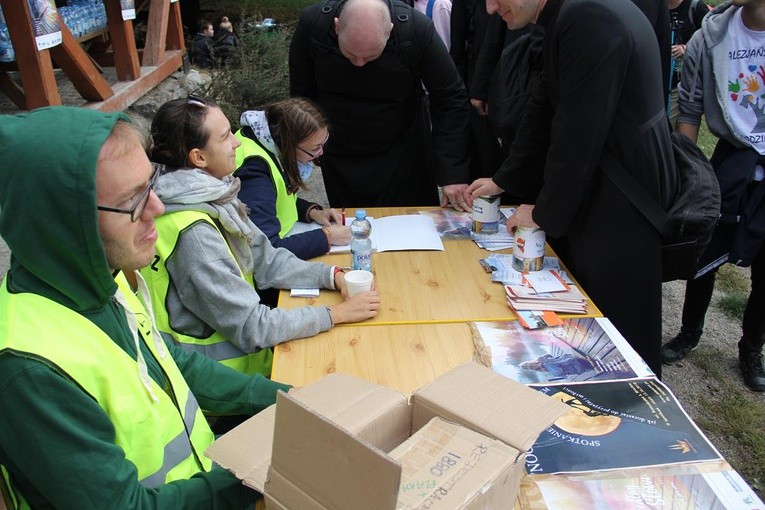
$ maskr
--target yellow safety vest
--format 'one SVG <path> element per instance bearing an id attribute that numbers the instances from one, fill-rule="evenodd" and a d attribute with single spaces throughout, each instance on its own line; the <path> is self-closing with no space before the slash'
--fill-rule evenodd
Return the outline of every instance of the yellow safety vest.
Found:
<path id="1" fill-rule="evenodd" d="M 236 138 L 241 141 L 241 145 L 236 149 L 236 168 L 239 169 L 249 157 L 262 157 L 268 164 L 276 191 L 276 209 L 277 217 L 280 223 L 280 228 L 279 237 L 284 238 L 298 220 L 297 205 L 297 194 L 289 194 L 278 162 L 267 150 L 254 140 L 246 136 L 240 130 L 235 133 Z"/>
<path id="2" fill-rule="evenodd" d="M 115 428 L 115 444 L 122 448 L 126 457 L 136 466 L 140 483 L 147 488 L 153 488 L 176 480 L 187 479 L 198 472 L 211 470 L 212 462 L 202 454 L 215 438 L 183 376 L 161 341 L 153 336 L 150 316 L 140 301 L 131 291 L 123 274 L 119 273 L 116 280 L 127 304 L 126 314 L 135 314 L 140 339 L 167 376 L 169 384 L 168 393 L 152 379 L 147 380 L 154 396 L 148 390 L 139 376 L 138 363 L 91 321 L 78 313 L 45 297 L 31 293 L 9 294 L 5 281 L 0 288 L 0 348 L 27 353 L 46 360 L 64 372 L 95 400 L 110 418 Z M 29 508 L 28 504 L 11 485 L 4 469 L 3 475 L 11 490 L 16 508 Z"/>
<path id="3" fill-rule="evenodd" d="M 179 211 L 158 216 L 155 221 L 159 239 L 156 244 L 157 256 L 154 262 L 140 271 L 148 285 L 157 326 L 160 331 L 170 334 L 175 342 L 183 349 L 197 352 L 248 375 L 259 373 L 270 377 L 273 354 L 272 349 L 263 349 L 254 353 L 245 353 L 216 330 L 208 337 L 198 338 L 173 330 L 171 326 L 166 304 L 167 296 L 172 280 L 164 263 L 174 251 L 181 232 L 198 222 L 203 221 L 211 225 L 220 233 L 219 229 L 207 214 L 195 211 Z M 254 287 L 254 282 L 251 274 L 245 275 L 240 269 L 240 276 Z M 220 234 L 221 243 L 226 243 L 225 238 Z M 232 258 L 236 259 L 228 248 Z"/>

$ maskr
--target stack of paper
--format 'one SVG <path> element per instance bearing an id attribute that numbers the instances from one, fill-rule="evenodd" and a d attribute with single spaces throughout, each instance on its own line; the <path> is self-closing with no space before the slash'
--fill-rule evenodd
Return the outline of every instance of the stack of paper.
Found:
<path id="1" fill-rule="evenodd" d="M 520 285 L 505 285 L 505 289 L 509 306 L 515 310 L 523 311 L 526 310 L 545 310 L 571 314 L 578 314 L 586 312 L 586 298 L 579 290 L 576 286 L 571 285 L 568 290 L 559 292 L 548 292 L 538 293 L 532 288 Z"/>
<path id="2" fill-rule="evenodd" d="M 405 251 L 428 250 L 444 251 L 444 247 L 432 218 L 428 216 L 408 214 L 410 215 L 398 215 L 379 218 L 367 217 L 372 227 L 371 232 L 372 249 L 377 252 L 390 251 Z M 288 236 L 307 231 L 321 228 L 322 226 L 316 223 L 307 224 L 298 222 L 288 234 Z M 331 246 L 330 253 L 345 253 L 350 252 L 350 244 Z M 346 224 L 350 225 L 354 218 L 346 217 Z"/>
<path id="3" fill-rule="evenodd" d="M 514 238 L 512 234 L 507 231 L 506 226 L 507 218 L 511 216 L 515 213 L 516 208 L 501 208 L 500 213 L 499 228 L 497 234 L 487 234 L 470 232 L 471 239 L 481 248 L 491 251 L 495 251 L 509 249 L 514 246 Z"/>

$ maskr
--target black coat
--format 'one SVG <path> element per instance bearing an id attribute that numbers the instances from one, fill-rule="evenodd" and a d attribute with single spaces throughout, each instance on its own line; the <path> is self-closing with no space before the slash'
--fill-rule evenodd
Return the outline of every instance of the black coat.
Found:
<path id="1" fill-rule="evenodd" d="M 541 78 L 507 159 L 493 180 L 506 190 L 531 194 L 540 181 L 538 173 L 529 170 L 540 153 L 547 155 L 533 218 L 548 234 L 557 237 L 566 236 L 570 244 L 569 265 L 587 292 L 656 373 L 660 375 L 661 315 L 661 241 L 658 233 L 604 175 L 601 158 L 604 151 L 610 151 L 650 194 L 667 207 L 671 201 L 667 185 L 674 171 L 668 125 L 666 118 L 657 37 L 648 21 L 632 3 L 615 0 L 563 0 L 555 20 L 556 1 L 548 1 L 537 22 L 546 29 Z"/>
<path id="2" fill-rule="evenodd" d="M 212 38 L 203 34 L 198 33 L 193 36 L 188 52 L 191 63 L 203 68 L 212 68 L 214 64 L 214 42 Z"/>
<path id="3" fill-rule="evenodd" d="M 322 4 L 311 5 L 302 11 L 290 48 L 290 91 L 292 96 L 309 97 L 320 105 L 329 120 L 331 135 L 320 162 L 329 200 L 333 206 L 370 206 L 425 205 L 436 203 L 436 176 L 440 185 L 468 183 L 468 159 L 466 139 L 469 105 L 463 82 L 431 21 L 424 15 L 394 0 L 389 0 L 401 6 L 408 15 L 407 21 L 391 16 L 396 25 L 381 56 L 361 67 L 356 67 L 340 53 L 332 21 L 339 11 L 321 13 Z M 423 101 L 423 84 L 428 89 L 432 135 Z M 403 23 L 409 24 L 414 41 L 402 41 Z M 414 50 L 402 51 L 401 42 L 414 42 Z"/>

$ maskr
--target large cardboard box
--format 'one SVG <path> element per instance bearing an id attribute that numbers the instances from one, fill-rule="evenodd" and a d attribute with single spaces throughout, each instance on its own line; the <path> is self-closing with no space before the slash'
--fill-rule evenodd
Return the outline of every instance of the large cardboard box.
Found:
<path id="1" fill-rule="evenodd" d="M 497 457 L 486 465 L 486 472 L 467 483 L 446 485 L 440 479 L 425 483 L 432 493 L 423 499 L 424 509 L 487 508 L 482 498 L 471 498 L 473 494 L 489 491 L 493 501 L 505 501 L 508 508 L 512 508 L 523 471 L 523 454 L 533 443 L 540 432 L 568 410 L 568 406 L 500 375 L 474 362 L 469 362 L 454 369 L 412 394 L 410 405 L 404 396 L 393 390 L 340 374 L 330 375 L 289 395 L 280 392 L 276 405 L 249 420 L 216 441 L 206 452 L 208 456 L 243 480 L 246 485 L 265 494 L 268 510 L 358 510 L 391 510 L 416 507 L 398 506 L 399 494 L 410 480 L 402 479 L 402 464 L 388 453 L 437 417 L 469 430 L 453 434 L 463 445 L 477 439 L 469 431 L 485 436 L 483 446 L 494 440 Z M 444 444 L 443 432 L 425 430 L 424 436 L 437 436 L 437 444 Z M 442 495 L 451 491 L 448 502 Z M 400 457 L 402 450 L 393 452 Z"/>

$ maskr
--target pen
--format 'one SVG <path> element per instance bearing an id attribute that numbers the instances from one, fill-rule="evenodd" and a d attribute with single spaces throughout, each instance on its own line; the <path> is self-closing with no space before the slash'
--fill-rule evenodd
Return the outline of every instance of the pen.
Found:
<path id="1" fill-rule="evenodd" d="M 345 208 L 342 208 L 341 211 L 342 225 L 345 225 L 346 221 L 345 222 L 346 218 Z"/>

